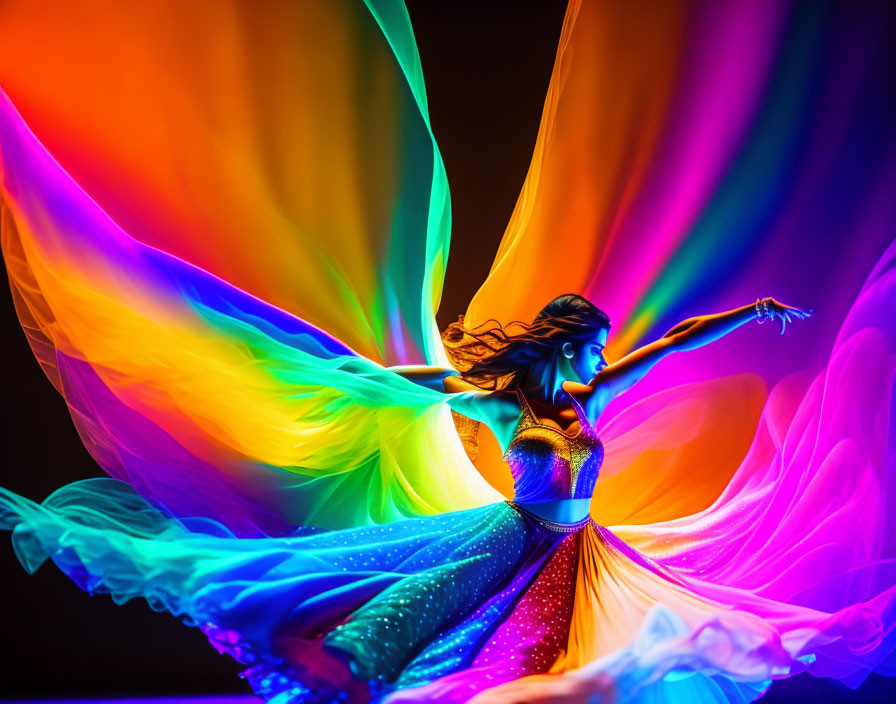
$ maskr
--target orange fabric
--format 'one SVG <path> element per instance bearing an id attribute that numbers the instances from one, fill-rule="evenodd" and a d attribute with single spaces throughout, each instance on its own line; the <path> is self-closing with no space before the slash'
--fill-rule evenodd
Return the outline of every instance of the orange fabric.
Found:
<path id="1" fill-rule="evenodd" d="M 696 626 L 709 615 L 724 607 L 698 596 L 684 587 L 660 576 L 608 545 L 595 526 L 591 525 L 582 532 L 579 547 L 579 563 L 576 580 L 575 599 L 567 651 L 559 657 L 551 669 L 551 673 L 560 673 L 575 669 L 630 645 L 638 634 L 647 613 L 654 604 L 661 603 L 670 608 L 690 626 Z"/>
<path id="2" fill-rule="evenodd" d="M 599 257 L 642 182 L 666 115 L 684 37 L 685 3 L 677 1 L 584 2 L 573 0 L 567 12 L 532 161 L 520 196 L 489 275 L 468 308 L 464 321 L 473 326 L 493 317 L 500 321 L 529 320 L 551 299 L 559 294 L 584 291 Z"/>
<path id="3" fill-rule="evenodd" d="M 363 2 L 242 3 L 213 0 L 134 3 L 100 0 L 84 3 L 11 1 L 0 4 L 0 84 L 38 139 L 83 189 L 132 237 L 188 261 L 265 300 L 327 330 L 368 358 L 382 359 L 374 339 L 386 335 L 379 271 L 374 264 L 388 245 L 390 219 L 400 193 L 402 141 L 425 125 L 399 124 L 416 108 L 387 41 L 369 41 L 380 32 Z M 419 177 L 432 176 L 431 146 L 427 143 Z"/>

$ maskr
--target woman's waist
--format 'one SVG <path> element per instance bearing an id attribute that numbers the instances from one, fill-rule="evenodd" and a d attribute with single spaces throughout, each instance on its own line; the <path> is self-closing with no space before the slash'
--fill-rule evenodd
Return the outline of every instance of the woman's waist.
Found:
<path id="1" fill-rule="evenodd" d="M 546 527 L 563 532 L 570 530 L 576 530 L 591 522 L 590 515 L 591 498 L 567 498 L 543 501 L 507 501 L 511 506 L 536 519 Z"/>

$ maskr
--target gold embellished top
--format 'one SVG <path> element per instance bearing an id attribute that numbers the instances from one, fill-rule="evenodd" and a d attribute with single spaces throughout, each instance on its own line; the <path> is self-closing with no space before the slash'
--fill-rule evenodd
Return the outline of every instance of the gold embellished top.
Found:
<path id="1" fill-rule="evenodd" d="M 572 405 L 578 417 L 579 431 L 572 436 L 560 428 L 539 423 L 523 394 L 517 386 L 516 391 L 522 411 L 511 441 L 503 456 L 510 466 L 514 482 L 514 501 L 523 503 L 585 498 L 591 498 L 604 455 L 603 446 L 580 404 L 571 396 Z"/>

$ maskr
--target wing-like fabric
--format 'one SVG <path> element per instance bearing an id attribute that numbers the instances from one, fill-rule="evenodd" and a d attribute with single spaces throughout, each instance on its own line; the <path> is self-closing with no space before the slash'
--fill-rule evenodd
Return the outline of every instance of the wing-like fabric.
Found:
<path id="1" fill-rule="evenodd" d="M 746 610 L 750 598 L 763 601 L 756 613 L 797 623 L 799 608 L 817 609 L 825 618 L 768 644 L 771 652 L 802 636 L 814 644 L 807 670 L 857 687 L 872 668 L 892 675 L 896 594 L 896 317 L 896 199 L 896 106 L 892 93 L 880 89 L 896 81 L 890 55 L 895 17 L 893 6 L 762 2 L 570 2 L 530 171 L 489 276 L 466 312 L 467 322 L 529 320 L 558 293 L 581 293 L 609 312 L 614 324 L 609 357 L 618 357 L 690 316 L 733 308 L 767 295 L 816 311 L 812 320 L 796 322 L 782 338 L 772 326 L 749 325 L 709 347 L 668 358 L 605 412 L 598 425 L 607 453 L 591 509 L 596 520 L 642 553 L 692 580 L 694 590 Z M 737 628 L 730 644 L 706 634 L 693 636 L 728 656 L 741 642 L 765 654 L 764 647 Z M 657 662 L 648 636 L 625 656 Z M 605 609 L 613 598 L 598 577 L 593 599 Z M 590 672 L 612 671 L 612 663 L 597 662 Z M 605 566 L 596 557 L 589 567 L 601 574 Z M 582 608 L 579 622 L 599 621 Z M 481 453 L 476 465 L 491 471 Z"/>
<path id="2" fill-rule="evenodd" d="M 766 295 L 816 311 L 812 319 L 795 323 L 782 338 L 772 326 L 749 325 L 711 346 L 667 359 L 606 411 L 599 423 L 607 458 L 596 489 L 592 514 L 628 543 L 663 564 L 713 584 L 742 588 L 775 602 L 798 604 L 833 614 L 828 629 L 852 633 L 857 649 L 889 648 L 896 561 L 894 514 L 896 333 L 892 311 L 896 309 L 896 208 L 891 185 L 896 177 L 896 113 L 892 96 L 879 88 L 896 80 L 888 53 L 894 24 L 893 7 L 766 2 L 610 3 L 570 2 L 530 172 L 491 271 L 467 312 L 467 321 L 530 319 L 554 295 L 578 291 L 606 310 L 614 324 L 609 357 L 617 357 L 690 316 L 739 306 Z M 818 669 L 858 685 L 865 673 L 840 671 L 827 660 Z"/>
<path id="3" fill-rule="evenodd" d="M 2 155 L 3 249 L 17 310 L 38 360 L 69 405 L 82 439 L 103 468 L 176 514 L 214 517 L 239 535 L 284 532 L 299 524 L 341 527 L 467 507 L 498 497 L 468 462 L 440 393 L 429 391 L 385 370 L 381 363 L 444 361 L 434 321 L 448 243 L 447 189 L 442 164 L 429 127 L 418 59 L 405 8 L 387 3 L 281 3 L 258 6 L 232 2 L 170 3 L 134 7 L 102 2 L 75 10 L 61 2 L 38 19 L 28 3 L 4 3 L 0 25 L 0 151 Z"/>
<path id="4" fill-rule="evenodd" d="M 741 306 L 763 295 L 816 311 L 814 317 L 777 336 L 771 326 L 750 325 L 713 345 L 664 360 L 648 377 L 610 407 L 601 421 L 608 460 L 595 494 L 594 516 L 601 524 L 650 523 L 689 515 L 710 507 L 740 467 L 758 431 L 775 408 L 797 404 L 809 388 L 792 380 L 767 400 L 770 389 L 787 376 L 804 371 L 810 379 L 828 364 L 834 342 L 861 286 L 896 232 L 891 183 L 896 172 L 896 125 L 892 95 L 879 88 L 896 80 L 887 49 L 892 44 L 893 8 L 837 2 L 823 4 L 767 2 L 574 2 L 568 9 L 532 162 L 521 194 L 488 277 L 467 310 L 466 322 L 529 320 L 556 294 L 581 293 L 608 312 L 613 323 L 608 355 L 611 360 L 653 339 L 687 317 Z M 482 452 L 476 463 L 489 478 L 498 473 Z"/>
<path id="5" fill-rule="evenodd" d="M 401 3 L 348 1 L 251 3 L 238 0 L 128 4 L 102 0 L 78 8 L 64 2 L 36 5 L 14 0 L 0 7 L 0 85 L 40 142 L 112 220 L 136 240 L 175 255 L 280 308 L 330 332 L 365 357 L 388 364 L 443 360 L 433 316 L 439 300 L 450 228 L 448 193 L 443 165 L 429 127 L 421 69 L 407 15 Z"/>
<path id="6" fill-rule="evenodd" d="M 385 370 L 383 362 L 444 362 L 433 320 L 448 247 L 447 187 L 428 121 L 419 64 L 404 8 L 371 0 L 367 4 L 198 2 L 53 8 L 38 21 L 30 4 L 9 2 L 0 11 L 0 117 L 3 250 L 20 318 L 39 361 L 68 404 L 84 442 L 103 467 L 202 533 L 224 525 L 240 537 L 291 532 L 297 523 L 345 527 L 471 506 L 500 498 L 467 461 L 442 395 Z M 578 290 L 608 310 L 616 323 L 616 355 L 691 314 L 738 305 L 765 294 L 816 308 L 816 316 L 781 339 L 768 327 L 751 326 L 708 348 L 669 360 L 600 420 L 608 457 L 595 497 L 596 518 L 661 567 L 673 568 L 733 617 L 730 643 L 696 631 L 691 645 L 654 628 L 651 617 L 621 657 L 639 678 L 669 661 L 687 674 L 689 654 L 722 654 L 753 675 L 769 654 L 806 651 L 809 671 L 857 684 L 871 666 L 891 672 L 895 600 L 893 394 L 896 371 L 896 215 L 891 188 L 896 172 L 896 132 L 888 55 L 894 8 L 882 5 L 758 2 L 604 3 L 571 1 L 532 167 L 491 274 L 469 309 L 467 321 L 528 319 L 555 294 Z M 97 505 L 103 486 L 77 483 L 49 501 L 87 515 L 86 527 L 103 529 L 142 502 Z M 615 589 L 586 545 L 572 620 L 587 632 L 589 609 L 613 603 Z M 759 639 L 736 616 L 753 605 L 767 621 L 789 626 Z M 37 534 L 18 531 L 28 566 L 45 556 Z M 141 507 L 145 521 L 122 526 L 122 534 L 159 526 Z M 631 605 L 637 583 L 618 582 L 616 593 Z M 801 622 L 803 606 L 823 612 Z M 712 657 L 695 667 L 716 672 Z"/>
<path id="7" fill-rule="evenodd" d="M 819 374 L 798 373 L 776 385 L 765 404 L 755 438 L 732 480 L 710 507 L 696 514 L 647 526 L 628 526 L 615 529 L 627 542 L 666 564 L 718 584 L 738 585 L 775 600 L 794 602 L 831 612 L 896 585 L 896 543 L 892 526 L 896 503 L 896 450 L 893 446 L 896 417 L 893 392 L 896 386 L 896 320 L 891 313 L 896 297 L 896 241 L 874 267 L 843 324 L 827 366 Z"/>

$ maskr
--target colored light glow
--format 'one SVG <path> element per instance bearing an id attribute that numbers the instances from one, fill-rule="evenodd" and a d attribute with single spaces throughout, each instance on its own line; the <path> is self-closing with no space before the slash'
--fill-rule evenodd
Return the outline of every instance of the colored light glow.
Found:
<path id="1" fill-rule="evenodd" d="M 366 603 L 372 584 L 315 570 L 320 546 L 310 536 L 287 537 L 297 524 L 358 528 L 354 541 L 377 555 L 374 586 L 396 580 L 393 546 L 413 547 L 424 529 L 443 535 L 442 521 L 457 521 L 479 537 L 502 509 L 495 453 L 481 453 L 480 474 L 467 462 L 442 396 L 384 370 L 390 362 L 445 364 L 434 320 L 446 264 L 450 223 L 448 185 L 429 122 L 421 69 L 406 11 L 393 4 L 371 0 L 366 5 L 270 3 L 247 24 L 234 3 L 159 3 L 122 13 L 118 2 L 35 17 L 33 3 L 5 3 L 0 24 L 0 133 L 4 254 L 19 314 L 37 356 L 68 404 L 86 446 L 114 480 L 92 480 L 63 487 L 41 506 L 1 489 L 4 528 L 18 521 L 39 528 L 14 534 L 20 560 L 31 570 L 50 556 L 82 586 L 198 618 L 195 578 L 213 595 L 237 590 L 246 609 L 223 631 L 203 626 L 220 648 L 243 655 L 270 623 L 244 614 L 324 603 L 335 614 L 349 597 Z M 570 3 L 530 173 L 489 277 L 471 304 L 466 319 L 527 319 L 556 294 L 578 290 L 608 310 L 615 324 L 611 352 L 619 356 L 686 316 L 748 303 L 764 293 L 826 311 L 780 342 L 756 326 L 710 348 L 668 361 L 599 421 L 607 456 L 592 512 L 606 528 L 582 537 L 570 639 L 557 672 L 601 666 L 632 687 L 643 685 L 642 655 L 670 699 L 692 701 L 717 686 L 713 676 L 682 678 L 670 671 L 683 653 L 753 697 L 774 677 L 805 670 L 855 685 L 895 647 L 896 561 L 881 536 L 892 528 L 887 494 L 896 334 L 896 251 L 891 186 L 896 175 L 896 129 L 880 90 L 894 70 L 879 63 L 892 7 L 737 0 L 721 3 Z M 451 574 L 478 599 L 481 573 L 440 547 L 414 578 Z M 463 622 L 463 655 L 473 657 L 487 609 Z M 505 524 L 494 558 L 504 560 L 520 545 Z M 538 571 L 536 559 L 515 578 L 525 587 Z M 464 672 L 439 687 L 470 685 Z M 526 622 L 525 605 L 507 623 Z"/>

